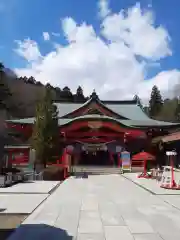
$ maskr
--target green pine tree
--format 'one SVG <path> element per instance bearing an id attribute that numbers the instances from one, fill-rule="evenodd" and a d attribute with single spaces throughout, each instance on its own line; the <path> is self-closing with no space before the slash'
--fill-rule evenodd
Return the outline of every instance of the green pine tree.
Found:
<path id="1" fill-rule="evenodd" d="M 135 95 L 133 99 L 134 100 L 135 100 L 138 106 L 144 111 L 143 105 L 141 101 L 141 100 L 138 95 Z"/>
<path id="2" fill-rule="evenodd" d="M 176 102 L 177 102 L 176 105 L 175 111 L 174 116 L 175 114 L 175 120 L 179 122 L 180 120 L 180 99 L 178 98 Z"/>
<path id="3" fill-rule="evenodd" d="M 47 162 L 51 161 L 53 156 L 57 154 L 58 142 L 59 137 L 58 124 L 58 112 L 56 107 L 53 103 L 52 99 L 51 90 L 48 88 L 46 88 L 45 93 L 45 95 L 41 102 L 40 101 L 37 105 L 36 112 L 36 118 L 33 131 L 32 138 L 32 146 L 36 151 L 36 163 L 35 161 L 36 166 L 41 167 L 46 167 Z"/>
<path id="4" fill-rule="evenodd" d="M 86 100 L 85 99 L 83 92 L 83 90 L 81 86 L 79 86 L 76 91 L 75 97 L 75 101 L 78 102 Z"/>
<path id="5" fill-rule="evenodd" d="M 156 117 L 160 114 L 163 104 L 163 102 L 161 94 L 157 86 L 153 86 L 150 99 L 149 104 L 149 116 L 152 117 Z"/>
<path id="6" fill-rule="evenodd" d="M 6 82 L 6 77 L 7 77 L 5 72 L 5 68 L 3 64 L 1 62 L 0 64 L 0 109 L 3 110 L 1 109 L 6 109 L 6 111 L 9 107 L 9 101 L 12 94 L 11 94 L 8 86 Z"/>
<path id="7" fill-rule="evenodd" d="M 5 68 L 3 64 L 1 62 L 0 64 L 0 174 L 2 173 L 2 169 L 4 166 L 4 147 L 6 143 L 7 139 L 7 129 L 5 125 L 5 120 L 7 116 L 7 110 L 9 109 L 10 105 L 10 100 L 11 94 L 8 86 L 6 81 L 8 80 L 6 78 L 7 76 L 5 72 Z"/>

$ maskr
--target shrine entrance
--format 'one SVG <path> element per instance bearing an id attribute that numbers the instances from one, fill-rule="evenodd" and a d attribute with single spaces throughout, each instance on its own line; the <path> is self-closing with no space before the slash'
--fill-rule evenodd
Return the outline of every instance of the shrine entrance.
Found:
<path id="1" fill-rule="evenodd" d="M 82 147 L 82 151 L 80 155 L 79 164 L 80 165 L 93 165 L 100 166 L 109 165 L 109 153 L 108 153 L 106 144 L 84 144 Z"/>
<path id="2" fill-rule="evenodd" d="M 118 122 L 103 118 L 103 121 L 98 121 L 95 119 L 90 120 L 88 116 L 87 119 L 80 119 L 72 122 L 65 127 L 61 129 L 63 138 L 62 136 L 63 144 L 72 145 L 72 165 L 75 166 L 119 166 L 120 160 L 119 161 L 120 151 L 128 149 L 128 142 L 130 142 L 140 137 L 146 137 L 145 133 L 141 130 L 127 127 L 123 125 Z"/>
<path id="3" fill-rule="evenodd" d="M 93 166 L 91 165 L 98 166 L 106 166 L 111 165 L 110 162 L 109 158 L 109 154 L 108 151 L 103 151 L 99 150 L 99 151 L 90 152 L 84 151 L 83 150 L 80 156 L 79 166 L 80 165 L 84 165 L 91 166 L 89 165 Z"/>

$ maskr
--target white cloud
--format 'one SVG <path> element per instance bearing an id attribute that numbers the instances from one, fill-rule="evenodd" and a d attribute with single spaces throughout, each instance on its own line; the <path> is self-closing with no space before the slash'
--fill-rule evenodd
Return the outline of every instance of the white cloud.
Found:
<path id="1" fill-rule="evenodd" d="M 170 38 L 166 29 L 161 26 L 155 26 L 154 21 L 154 17 L 150 9 L 143 11 L 137 3 L 135 6 L 126 10 L 122 11 L 117 14 L 110 14 L 103 18 L 101 28 L 101 35 L 97 35 L 93 27 L 84 23 L 79 25 L 70 16 L 62 20 L 62 28 L 65 36 L 68 42 L 67 46 L 62 46 L 58 43 L 53 51 L 43 56 L 41 54 L 37 43 L 31 40 L 18 41 L 18 46 L 16 52 L 27 60 L 27 67 L 20 69 L 15 69 L 16 73 L 20 75 L 34 76 L 39 81 L 45 83 L 48 81 L 53 85 L 63 87 L 67 84 L 74 92 L 79 84 L 82 86 L 85 94 L 89 94 L 95 89 L 103 99 L 117 99 L 132 98 L 133 95 L 138 93 L 143 99 L 147 99 L 154 84 L 158 86 L 164 95 L 167 96 L 169 92 L 172 96 L 174 93 L 174 87 L 179 81 L 180 74 L 178 70 L 166 71 L 161 71 L 155 78 L 144 81 L 150 68 L 160 66 L 160 60 L 172 54 L 169 44 Z M 145 59 L 143 61 L 138 59 Z"/>
<path id="2" fill-rule="evenodd" d="M 16 50 L 15 48 L 16 53 L 20 55 L 22 57 L 29 62 L 33 61 L 37 61 L 38 60 L 42 57 L 37 43 L 34 41 L 28 38 L 23 41 L 16 40 L 15 42 L 16 42 L 18 46 Z"/>
<path id="3" fill-rule="evenodd" d="M 65 18 L 62 22 L 62 26 L 66 37 L 69 43 L 74 43 L 72 42 L 79 43 L 85 43 L 85 44 L 89 42 L 90 41 L 94 41 L 92 40 L 96 39 L 96 34 L 92 26 L 89 26 L 85 23 L 84 22 L 81 26 L 77 26 L 76 22 L 71 18 Z"/>
<path id="4" fill-rule="evenodd" d="M 162 26 L 156 27 L 153 26 L 154 21 L 152 12 L 150 11 L 143 12 L 141 9 L 139 4 L 137 4 L 126 12 L 122 11 L 118 14 L 114 14 L 108 17 L 103 21 L 102 26 L 102 33 L 106 39 L 113 42 L 117 42 L 122 41 L 129 46 L 133 53 L 141 56 L 146 58 L 155 60 L 172 54 L 168 44 L 170 39 L 168 33 Z"/>
<path id="5" fill-rule="evenodd" d="M 50 40 L 50 36 L 48 32 L 43 32 L 43 37 L 45 41 L 49 41 Z"/>
<path id="6" fill-rule="evenodd" d="M 98 5 L 99 10 L 99 14 L 100 18 L 104 18 L 108 16 L 110 13 L 111 12 L 109 8 L 109 1 L 107 0 L 99 0 Z"/>

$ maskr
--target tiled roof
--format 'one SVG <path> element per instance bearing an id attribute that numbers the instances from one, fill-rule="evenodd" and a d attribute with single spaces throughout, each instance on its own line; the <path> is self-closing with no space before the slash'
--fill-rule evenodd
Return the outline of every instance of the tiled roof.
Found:
<path id="1" fill-rule="evenodd" d="M 91 120 L 97 120 L 95 119 L 104 120 L 113 120 L 122 124 L 126 126 L 139 127 L 144 127 L 149 126 L 154 127 L 173 126 L 178 126 L 178 124 L 154 120 L 153 119 L 141 120 L 127 120 L 115 119 L 111 117 L 101 115 L 97 115 L 96 114 L 92 115 L 85 115 L 72 119 L 63 118 L 59 118 L 58 123 L 59 121 L 59 126 L 61 126 L 77 120 L 84 120 L 82 119 Z M 9 122 L 16 124 L 16 123 L 25 124 L 34 124 L 35 118 L 28 118 L 24 119 L 20 119 L 10 120 L 6 121 Z"/>
<path id="2" fill-rule="evenodd" d="M 144 113 L 140 107 L 135 104 L 124 104 L 120 105 L 116 104 L 109 104 L 105 106 L 109 107 L 108 108 L 117 113 L 120 115 L 121 115 L 131 120 L 149 120 L 149 117 Z"/>
<path id="3" fill-rule="evenodd" d="M 163 137 L 162 138 L 161 140 L 164 142 L 168 142 L 179 141 L 180 139 L 180 132 L 177 132 L 170 134 Z"/>
<path id="4" fill-rule="evenodd" d="M 140 107 L 135 104 L 130 102 L 130 104 L 126 103 L 127 104 L 121 103 L 123 104 L 105 104 L 105 106 L 114 112 L 131 120 L 147 120 L 149 119 L 147 115 L 142 111 Z M 65 116 L 66 115 L 80 108 L 86 104 L 88 103 L 83 104 L 69 103 L 55 103 L 59 112 L 59 117 Z"/>
<path id="5" fill-rule="evenodd" d="M 149 126 L 154 127 L 173 126 L 178 126 L 178 124 L 160 121 L 154 120 L 149 118 L 136 103 L 137 102 L 133 100 L 127 101 L 101 101 L 97 98 L 90 98 L 89 100 L 82 104 L 83 103 L 56 103 L 58 102 L 53 103 L 57 106 L 57 109 L 59 113 L 58 118 L 59 116 L 59 126 L 61 126 L 77 120 L 89 119 L 112 120 L 129 127 L 144 127 Z M 104 107 L 117 114 L 117 119 L 103 115 L 94 114 L 90 115 L 85 115 L 74 118 L 75 119 L 66 118 L 66 115 L 85 106 L 94 101 Z M 33 124 L 35 120 L 35 118 L 25 118 L 27 119 L 23 119 L 9 120 L 9 122 L 26 124 Z M 123 116 L 127 120 L 122 119 Z"/>
<path id="6" fill-rule="evenodd" d="M 31 117 L 33 118 L 28 118 L 18 119 L 8 120 L 5 122 L 9 123 L 7 122 L 12 123 L 29 124 L 33 124 L 35 120 L 35 117 Z"/>
<path id="7" fill-rule="evenodd" d="M 171 126 L 175 125 L 174 126 L 178 125 L 177 123 L 173 123 L 169 122 L 160 121 L 148 118 L 147 120 L 121 120 L 122 123 L 129 125 L 141 127 L 145 126 L 149 127 L 147 126 L 153 126 L 157 127 L 160 126 L 158 127 L 165 126 Z"/>
<path id="8" fill-rule="evenodd" d="M 55 103 L 56 106 L 59 113 L 59 115 L 57 116 L 61 117 L 70 113 L 78 109 L 84 105 L 85 104 L 73 103 Z"/>

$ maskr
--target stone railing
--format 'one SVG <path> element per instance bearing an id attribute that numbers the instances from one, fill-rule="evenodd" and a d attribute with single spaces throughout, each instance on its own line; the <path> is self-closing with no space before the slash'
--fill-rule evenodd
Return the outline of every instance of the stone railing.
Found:
<path id="1" fill-rule="evenodd" d="M 0 187 L 5 187 L 10 186 L 16 183 L 26 181 L 34 181 L 43 180 L 43 172 L 37 173 L 33 172 L 29 172 L 25 173 L 21 172 L 23 173 L 8 173 L 5 175 L 0 175 Z"/>

